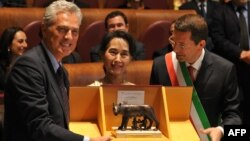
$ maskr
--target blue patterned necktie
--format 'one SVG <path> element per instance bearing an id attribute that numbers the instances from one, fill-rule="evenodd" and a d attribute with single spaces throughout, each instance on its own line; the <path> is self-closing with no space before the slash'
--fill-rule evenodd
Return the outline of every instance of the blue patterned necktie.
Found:
<path id="1" fill-rule="evenodd" d="M 65 73 L 61 65 L 60 65 L 58 69 L 57 68 L 56 77 L 61 93 L 62 99 L 63 99 L 63 103 L 65 107 L 67 117 L 69 118 L 69 101 L 67 89 L 65 82 Z"/>
<path id="2" fill-rule="evenodd" d="M 239 21 L 241 34 L 240 35 L 240 45 L 241 49 L 245 50 L 249 50 L 249 42 L 248 35 L 249 37 L 247 27 L 246 20 L 243 14 L 243 12 L 245 9 L 245 8 L 241 6 L 242 7 L 238 7 L 237 10 L 239 13 Z"/>

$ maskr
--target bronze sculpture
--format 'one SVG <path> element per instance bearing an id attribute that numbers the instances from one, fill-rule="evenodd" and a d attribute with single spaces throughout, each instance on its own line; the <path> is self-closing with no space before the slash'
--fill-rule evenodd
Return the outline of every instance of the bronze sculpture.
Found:
<path id="1" fill-rule="evenodd" d="M 132 128 L 132 129 L 137 130 L 146 130 L 151 129 L 153 122 L 155 122 L 156 128 L 153 130 L 158 130 L 159 126 L 159 122 L 156 117 L 154 111 L 154 110 L 151 106 L 147 105 L 127 105 L 119 104 L 117 105 L 113 104 L 113 112 L 115 115 L 122 114 L 122 122 L 119 128 L 117 129 L 122 130 L 126 130 L 129 119 L 129 118 L 133 117 Z M 143 119 L 139 118 L 138 120 L 137 117 L 143 117 Z M 149 126 L 147 123 L 149 120 Z"/>

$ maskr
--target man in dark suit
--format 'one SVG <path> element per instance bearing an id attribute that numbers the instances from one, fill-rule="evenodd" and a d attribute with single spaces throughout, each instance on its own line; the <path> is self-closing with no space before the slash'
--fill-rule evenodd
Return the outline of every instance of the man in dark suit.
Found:
<path id="1" fill-rule="evenodd" d="M 107 15 L 105 19 L 105 27 L 107 32 L 112 32 L 116 30 L 122 30 L 128 32 L 129 30 L 129 26 L 127 18 L 124 13 L 123 13 L 120 11 L 113 11 Z M 135 54 L 133 57 L 133 59 L 138 60 L 143 60 L 145 59 L 145 55 L 144 46 L 141 42 L 136 41 L 135 43 L 136 45 L 136 49 Z M 100 45 L 97 45 L 91 49 L 90 55 L 91 57 L 91 61 L 94 62 L 101 61 L 102 58 L 101 57 L 99 52 L 100 48 Z"/>
<path id="2" fill-rule="evenodd" d="M 243 100 L 240 109 L 243 115 L 242 120 L 243 118 L 243 124 L 250 124 L 250 113 L 248 107 L 250 107 L 250 94 L 249 96 L 250 88 L 250 62 L 249 39 L 250 17 L 250 3 L 246 0 L 231 0 L 231 1 L 219 7 L 213 18 L 213 21 L 210 28 L 215 46 L 214 52 L 229 60 L 235 64 L 237 71 L 238 81 L 240 89 L 240 95 L 243 96 Z M 239 20 L 240 14 L 238 10 L 237 11 L 238 7 L 243 7 L 243 13 L 245 20 L 249 19 L 246 23 L 248 30 L 242 29 L 242 31 L 246 31 L 246 35 L 241 37 L 241 30 L 240 24 Z M 241 39 L 243 37 L 249 38 L 247 40 L 248 45 L 244 46 L 241 46 Z"/>
<path id="3" fill-rule="evenodd" d="M 166 86 L 170 86 L 174 85 L 172 80 L 173 76 L 176 76 L 178 83 L 183 86 L 182 83 L 181 75 L 185 76 L 185 74 L 176 73 L 182 69 L 178 67 L 182 61 L 185 66 L 193 67 L 192 78 L 194 79 L 193 84 L 197 92 L 202 105 L 210 123 L 211 127 L 202 131 L 202 133 L 208 134 L 212 140 L 220 140 L 223 134 L 223 125 L 241 124 L 238 107 L 239 107 L 239 98 L 237 81 L 236 70 L 233 64 L 225 59 L 214 54 L 205 49 L 204 48 L 206 44 L 206 40 L 208 36 L 208 32 L 207 25 L 203 18 L 198 15 L 185 15 L 177 19 L 175 23 L 175 27 L 171 42 L 173 43 L 173 51 L 165 56 L 170 54 L 172 59 L 176 61 L 175 70 L 176 74 L 168 71 L 172 66 L 168 63 L 168 59 L 163 56 L 156 58 L 153 63 L 152 72 L 150 82 L 152 84 L 160 84 Z"/>
<path id="4" fill-rule="evenodd" d="M 215 9 L 218 7 L 219 3 L 211 0 L 192 0 L 190 1 L 185 3 L 178 8 L 181 10 L 194 10 L 205 19 L 208 25 L 210 25 L 212 22 L 212 16 L 215 11 L 216 13 Z M 206 48 L 211 51 L 212 50 L 214 49 L 214 45 L 210 37 L 210 30 L 209 33 L 209 38 L 207 39 L 207 43 Z M 204 12 L 202 9 L 203 6 Z"/>
<path id="5" fill-rule="evenodd" d="M 68 101 L 69 87 L 69 82 L 64 68 L 61 62 L 62 58 L 68 55 L 75 49 L 79 35 L 79 29 L 82 19 L 82 15 L 80 9 L 75 4 L 62 0 L 54 2 L 46 8 L 42 24 L 43 41 L 38 46 L 34 47 L 22 56 L 16 60 L 7 77 L 5 93 L 5 106 L 4 135 L 6 141 L 86 141 L 92 140 L 99 141 L 106 141 L 110 140 L 110 137 L 99 137 L 91 139 L 91 138 L 74 133 L 68 130 L 69 116 L 69 105 Z"/>

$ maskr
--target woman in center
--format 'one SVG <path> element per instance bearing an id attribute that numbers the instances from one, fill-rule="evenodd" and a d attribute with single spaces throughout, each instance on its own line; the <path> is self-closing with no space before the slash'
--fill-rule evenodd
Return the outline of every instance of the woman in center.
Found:
<path id="1" fill-rule="evenodd" d="M 103 38 L 101 45 L 100 52 L 99 52 L 102 57 L 102 58 L 104 65 L 103 67 L 105 74 L 104 78 L 95 81 L 91 84 L 88 86 L 99 86 L 105 84 L 114 84 L 131 85 L 135 85 L 132 83 L 127 81 L 126 78 L 126 71 L 127 67 L 132 60 L 133 60 L 133 56 L 135 55 L 135 42 L 133 38 L 129 33 L 122 31 L 117 31 L 111 32 L 106 34 Z"/>

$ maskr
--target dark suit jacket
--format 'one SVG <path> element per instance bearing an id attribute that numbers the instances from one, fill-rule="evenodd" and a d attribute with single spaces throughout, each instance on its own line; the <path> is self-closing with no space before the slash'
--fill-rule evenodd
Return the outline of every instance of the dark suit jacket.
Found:
<path id="1" fill-rule="evenodd" d="M 132 59 L 137 60 L 144 60 L 145 58 L 145 54 L 144 45 L 140 42 L 136 41 L 135 44 L 136 42 L 136 47 L 135 56 L 133 56 L 134 58 Z M 91 62 L 96 62 L 101 61 L 101 57 L 99 53 L 100 47 L 102 46 L 98 45 L 94 47 L 92 47 L 90 52 Z"/>
<path id="2" fill-rule="evenodd" d="M 209 30 L 211 30 L 212 36 L 213 41 L 216 46 L 215 51 L 219 54 L 235 63 L 239 62 L 239 57 L 242 50 L 239 46 L 240 40 L 240 27 L 237 15 L 233 6 L 232 2 L 227 2 L 229 3 L 220 6 L 217 10 L 213 17 L 213 21 L 211 25 L 210 27 L 209 25 Z M 250 20 L 250 4 L 248 1 L 248 20 Z M 250 21 L 248 21 L 248 27 L 250 27 Z"/>
<path id="3" fill-rule="evenodd" d="M 27 52 L 16 61 L 13 67 L 9 73 L 7 80 L 5 95 L 5 131 L 5 140 L 8 141 L 82 141 L 84 136 L 78 135 L 73 133 L 68 130 L 68 123 L 69 119 L 65 112 L 65 108 L 63 104 L 62 98 L 58 84 L 55 77 L 55 72 L 50 61 L 49 57 L 45 51 L 44 46 L 38 45 Z M 69 88 L 68 78 L 66 79 L 67 89 Z"/>
<path id="4" fill-rule="evenodd" d="M 240 28 L 238 18 L 237 16 L 233 5 L 231 1 L 226 4 L 222 5 L 215 11 L 218 11 L 214 14 L 213 21 L 209 30 L 211 30 L 213 41 L 215 45 L 215 47 L 214 52 L 233 62 L 235 65 L 237 70 L 238 78 L 238 82 L 241 89 L 240 90 L 241 94 L 244 98 L 243 99 L 243 107 L 242 105 L 243 111 L 245 108 L 245 113 L 243 113 L 248 115 L 243 117 L 245 122 L 243 123 L 248 122 L 249 125 L 250 123 L 250 113 L 248 108 L 250 105 L 250 94 L 249 96 L 250 88 L 250 65 L 247 64 L 239 59 L 242 50 L 239 45 L 240 41 Z M 250 27 L 250 4 L 248 1 L 248 27 Z"/>
<path id="5" fill-rule="evenodd" d="M 241 124 L 241 120 L 239 116 L 239 110 L 238 112 L 239 102 L 238 87 L 237 82 L 236 71 L 234 65 L 228 61 L 206 50 L 204 58 L 200 69 L 197 75 L 197 77 L 194 83 L 194 86 L 197 92 L 206 113 L 210 122 L 211 126 L 217 126 L 219 121 L 220 113 L 222 120 L 221 126 L 231 124 Z M 150 83 L 153 84 L 168 86 L 172 86 L 170 80 L 169 75 L 167 72 L 167 67 L 165 61 L 165 55 L 160 57 L 156 58 L 153 62 L 151 77 Z"/>

